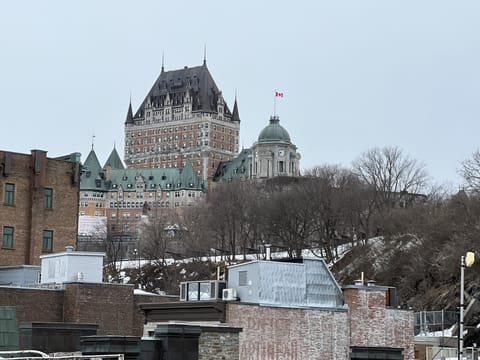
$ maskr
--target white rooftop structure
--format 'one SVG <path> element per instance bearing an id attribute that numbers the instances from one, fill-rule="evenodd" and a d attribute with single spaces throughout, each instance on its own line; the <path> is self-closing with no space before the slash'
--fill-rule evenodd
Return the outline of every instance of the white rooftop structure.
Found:
<path id="1" fill-rule="evenodd" d="M 44 255 L 40 256 L 41 262 L 41 284 L 77 282 L 102 283 L 103 271 L 103 263 L 104 253 L 76 251 L 71 246 L 67 246 L 65 252 Z"/>

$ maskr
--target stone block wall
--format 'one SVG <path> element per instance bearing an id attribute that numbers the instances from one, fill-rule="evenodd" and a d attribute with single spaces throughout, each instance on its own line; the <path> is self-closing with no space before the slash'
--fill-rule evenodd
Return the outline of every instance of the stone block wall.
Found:
<path id="1" fill-rule="evenodd" d="M 270 307 L 237 303 L 227 303 L 226 321 L 228 325 L 242 328 L 239 338 L 240 360 L 265 360 L 269 359 L 282 360 L 311 360 L 315 359 L 330 360 L 349 359 L 349 331 L 347 311 L 343 310 Z"/>
<path id="2" fill-rule="evenodd" d="M 199 338 L 199 355 L 198 360 L 236 360 L 240 359 L 239 334 L 237 331 L 228 332 L 230 331 L 223 331 L 219 332 L 206 328 L 202 328 L 202 332 Z"/>

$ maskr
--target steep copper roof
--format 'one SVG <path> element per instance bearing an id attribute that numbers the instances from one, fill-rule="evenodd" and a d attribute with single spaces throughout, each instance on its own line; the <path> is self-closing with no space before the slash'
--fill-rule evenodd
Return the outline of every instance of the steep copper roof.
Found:
<path id="1" fill-rule="evenodd" d="M 115 147 L 114 148 L 111 153 L 104 166 L 104 169 L 107 165 L 111 166 L 112 169 L 115 169 L 124 170 L 125 168 Z"/>
<path id="2" fill-rule="evenodd" d="M 261 131 L 258 137 L 258 142 L 268 142 L 277 141 L 290 142 L 290 136 L 287 130 L 279 124 L 279 120 L 278 116 L 272 116 L 270 119 L 270 123 Z"/>

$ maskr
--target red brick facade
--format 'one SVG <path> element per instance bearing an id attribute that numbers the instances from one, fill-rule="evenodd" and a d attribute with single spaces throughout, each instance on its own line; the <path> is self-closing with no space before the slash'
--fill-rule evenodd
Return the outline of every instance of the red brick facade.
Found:
<path id="1" fill-rule="evenodd" d="M 55 290 L 0 287 L 0 306 L 15 306 L 17 310 L 17 321 L 22 322 L 56 322 L 89 323 L 98 324 L 98 335 L 142 336 L 144 317 L 137 304 L 137 303 L 171 301 L 173 299 L 154 295 L 150 296 L 146 295 L 138 296 L 134 295 L 133 285 L 105 284 L 71 283 L 65 285 L 65 290 Z"/>
<path id="2" fill-rule="evenodd" d="M 371 347 L 383 347 L 400 348 L 404 349 L 403 354 L 405 360 L 414 360 L 414 313 L 411 311 L 395 309 L 386 307 L 386 291 L 384 287 L 370 286 L 350 286 L 344 288 L 344 299 L 349 308 L 351 342 L 350 346 Z"/>
<path id="3" fill-rule="evenodd" d="M 45 151 L 33 150 L 30 155 L 0 151 L 0 231 L 2 235 L 0 239 L 0 265 L 7 265 L 40 264 L 39 256 L 46 252 L 56 252 L 63 251 L 66 245 L 75 245 L 78 222 L 79 178 L 79 162 L 74 162 L 47 158 Z M 44 230 L 50 230 L 53 234 L 51 249 L 43 250 L 43 242 Z M 51 191 L 51 208 L 45 204 L 45 191 Z M 13 230 L 13 241 L 4 241 L 4 232 Z M 11 196 L 10 200 L 6 198 Z"/>
<path id="4" fill-rule="evenodd" d="M 414 360 L 414 338 L 413 329 L 414 315 L 412 311 L 395 309 L 386 307 L 386 288 L 375 286 L 352 286 L 344 288 L 345 309 L 336 310 L 307 308 L 285 308 L 228 302 L 226 312 L 226 323 L 232 326 L 243 328 L 240 334 L 240 359 L 245 360 L 281 359 L 290 360 L 330 360 L 349 359 L 352 347 L 381 348 L 389 348 L 402 349 L 405 360 Z"/>
<path id="5" fill-rule="evenodd" d="M 240 360 L 265 360 L 269 359 L 282 360 L 310 360 L 317 359 L 321 360 L 348 359 L 349 341 L 348 314 L 346 310 L 337 311 L 321 309 L 283 308 L 233 303 L 228 303 L 226 317 L 226 323 L 232 326 L 243 328 L 240 334 Z"/>

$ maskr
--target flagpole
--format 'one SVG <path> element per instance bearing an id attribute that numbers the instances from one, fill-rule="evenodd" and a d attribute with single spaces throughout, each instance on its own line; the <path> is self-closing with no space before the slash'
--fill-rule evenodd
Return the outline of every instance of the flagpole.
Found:
<path id="1" fill-rule="evenodd" d="M 274 100 L 274 112 L 273 114 L 275 118 L 276 115 L 276 99 L 277 89 L 275 89 Z"/>

